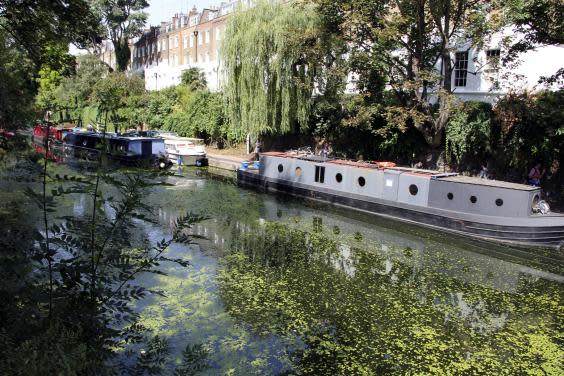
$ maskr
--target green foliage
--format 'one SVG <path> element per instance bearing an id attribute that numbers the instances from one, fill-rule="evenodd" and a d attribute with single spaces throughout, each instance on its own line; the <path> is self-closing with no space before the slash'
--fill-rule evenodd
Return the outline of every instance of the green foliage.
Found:
<path id="1" fill-rule="evenodd" d="M 0 269 L 4 277 L 0 289 L 3 300 L 0 310 L 0 373 L 33 375 L 52 374 L 156 374 L 162 372 L 168 349 L 167 341 L 157 337 L 151 338 L 146 328 L 138 324 L 132 304 L 155 292 L 134 281 L 141 274 L 163 273 L 158 266 L 164 262 L 188 266 L 187 260 L 168 257 L 167 252 L 172 242 L 190 244 L 191 238 L 186 231 L 204 218 L 190 213 L 176 218 L 170 237 L 149 245 L 144 239 L 137 239 L 132 235 L 145 223 L 151 221 L 151 208 L 144 203 L 148 191 L 159 184 L 159 176 L 134 172 L 113 174 L 100 170 L 82 175 L 58 175 L 45 161 L 43 175 L 34 163 L 28 166 L 34 179 L 44 178 L 44 185 L 19 181 L 19 177 L 11 177 L 18 190 L 10 199 L 3 200 L 0 209 L 0 222 L 4 229 L 0 238 L 2 249 Z M 82 213 L 71 216 L 61 216 L 57 206 L 77 199 L 87 204 Z M 140 348 L 144 350 L 126 360 L 119 357 Z M 17 157 L 12 160 L 21 168 L 25 166 Z M 203 354 L 197 361 L 201 366 L 205 360 Z"/>
<path id="2" fill-rule="evenodd" d="M 296 374 L 351 375 L 389 375 L 424 374 L 449 375 L 472 374 L 559 374 L 563 372 L 560 360 L 564 353 L 559 346 L 560 336 L 561 286 L 557 283 L 520 279 L 515 292 L 506 292 L 468 283 L 457 277 L 464 268 L 474 267 L 463 258 L 451 265 L 443 264 L 439 267 L 419 268 L 421 260 L 412 249 L 375 245 L 374 249 L 358 240 L 336 237 L 319 229 L 311 231 L 278 223 L 267 222 L 243 235 L 232 254 L 226 257 L 220 276 L 221 295 L 230 314 L 248 324 L 257 335 L 277 334 L 294 344 L 289 346 Z"/>
<path id="3" fill-rule="evenodd" d="M 446 131 L 445 149 L 447 160 L 456 162 L 458 164 L 465 162 L 467 166 L 471 160 L 476 163 L 485 163 L 484 158 L 490 147 L 490 139 L 492 110 L 490 104 L 479 102 L 464 102 L 458 110 L 454 111 L 449 120 Z"/>
<path id="4" fill-rule="evenodd" d="M 374 104 L 382 102 L 386 84 L 395 96 L 394 102 L 378 107 L 379 115 L 385 118 L 388 126 L 404 131 L 409 127 L 414 127 L 422 134 L 429 146 L 436 148 L 441 146 L 443 133 L 452 108 L 452 60 L 450 46 L 460 41 L 469 42 L 475 47 L 480 45 L 488 34 L 490 26 L 486 16 L 492 9 L 492 2 L 483 0 L 478 1 L 458 0 L 426 1 L 405 0 L 396 2 L 392 7 L 385 2 L 377 2 L 350 0 L 331 1 L 327 0 L 316 0 L 323 12 L 324 23 L 337 23 L 338 29 L 350 49 L 348 60 L 350 71 L 356 74 L 355 83 L 361 94 L 367 98 L 361 105 L 366 106 L 366 111 L 359 110 L 360 114 L 373 111 Z M 438 97 L 438 107 L 433 107 L 429 102 L 431 92 Z M 435 70 L 436 63 L 441 62 L 442 72 Z"/>
<path id="5" fill-rule="evenodd" d="M 108 115 L 110 122 L 114 124 L 115 130 L 128 128 L 132 125 L 130 120 L 135 118 L 136 114 L 133 112 L 136 108 L 135 101 L 136 97 L 145 93 L 145 86 L 143 78 L 135 75 L 129 76 L 122 72 L 112 72 L 103 79 L 98 81 L 93 87 L 91 97 L 91 103 L 97 107 L 100 113 Z"/>
<path id="6" fill-rule="evenodd" d="M 20 49 L 15 40 L 9 36 L 0 28 L 0 128 L 9 129 L 23 128 L 32 118 L 32 108 L 34 92 L 33 79 L 33 64 Z"/>
<path id="7" fill-rule="evenodd" d="M 38 73 L 37 81 L 39 85 L 39 89 L 36 98 L 36 103 L 40 110 L 44 111 L 49 110 L 56 110 L 56 90 L 62 81 L 63 77 L 68 76 L 74 73 L 75 63 L 75 59 L 67 51 L 68 47 L 57 44 L 45 46 L 43 54 L 45 60 Z"/>
<path id="8" fill-rule="evenodd" d="M 500 169 L 508 171 L 513 170 L 518 171 L 520 176 L 525 176 L 535 160 L 540 161 L 547 168 L 554 164 L 564 160 L 564 129 L 563 125 L 564 113 L 563 107 L 564 99 L 564 90 L 553 92 L 546 91 L 534 94 L 530 93 L 511 94 L 501 99 L 494 108 L 494 113 L 496 121 L 495 136 L 495 142 L 496 156 Z M 559 170 L 557 178 L 562 178 L 562 174 Z"/>
<path id="9" fill-rule="evenodd" d="M 71 42 L 81 47 L 92 47 L 94 43 L 100 42 L 101 38 L 99 26 L 99 19 L 92 13 L 89 0 L 57 1 L 40 0 L 38 1 L 0 0 L 0 28 L 6 30 L 17 42 L 20 47 L 26 51 L 29 58 L 39 67 L 46 63 L 44 48 L 53 44 L 58 44 L 62 46 L 68 46 Z"/>
<path id="10" fill-rule="evenodd" d="M 96 119 L 96 113 L 92 114 L 92 109 L 88 108 L 91 104 L 91 98 L 93 89 L 97 82 L 108 75 L 108 68 L 94 55 L 88 54 L 77 57 L 77 65 L 76 74 L 62 78 L 60 85 L 55 89 L 55 106 L 57 110 L 54 114 L 58 116 L 59 121 L 73 121 L 77 122 L 81 120 L 83 124 L 94 124 Z"/>
<path id="11" fill-rule="evenodd" d="M 203 90 L 207 88 L 207 81 L 204 72 L 199 68 L 194 68 L 194 67 L 183 71 L 181 77 L 181 83 L 186 86 L 192 91 L 199 90 Z"/>
<path id="12" fill-rule="evenodd" d="M 527 51 L 535 49 L 540 45 L 562 45 L 564 42 L 564 11 L 562 11 L 562 2 L 559 0 L 511 0 L 505 2 L 505 14 L 508 23 L 512 24 L 520 34 L 520 38 L 513 38 L 509 41 L 510 47 L 506 55 L 503 59 L 505 63 L 517 60 L 520 54 Z M 561 68 L 550 77 L 542 78 L 549 83 L 556 83 L 564 74 L 564 68 Z"/>
<path id="13" fill-rule="evenodd" d="M 212 142 L 229 142 L 236 139 L 229 126 L 228 120 L 225 113 L 223 98 L 221 93 L 213 93 L 206 91 L 197 91 L 191 95 L 183 110 L 175 112 L 166 120 L 164 129 L 174 131 L 183 136 L 199 137 L 203 137 Z"/>
<path id="14" fill-rule="evenodd" d="M 227 77 L 226 95 L 230 120 L 240 139 L 247 134 L 286 133 L 306 126 L 311 107 L 314 82 L 317 72 L 316 67 L 319 63 L 319 59 L 313 59 L 311 53 L 320 38 L 319 18 L 314 6 L 310 4 L 271 2 L 260 1 L 250 10 L 240 9 L 229 18 L 222 49 Z"/>

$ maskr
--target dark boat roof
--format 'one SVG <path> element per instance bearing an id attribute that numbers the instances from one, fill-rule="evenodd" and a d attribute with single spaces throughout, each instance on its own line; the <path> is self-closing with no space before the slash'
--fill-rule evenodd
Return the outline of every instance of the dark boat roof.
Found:
<path id="1" fill-rule="evenodd" d="M 116 140 L 139 141 L 145 140 L 156 141 L 163 141 L 163 138 L 153 137 L 147 137 L 125 136 L 117 135 L 114 133 L 106 133 L 105 136 L 107 139 Z M 102 138 L 103 134 L 95 132 L 74 132 L 70 134 L 81 136 L 85 136 L 98 138 Z"/>

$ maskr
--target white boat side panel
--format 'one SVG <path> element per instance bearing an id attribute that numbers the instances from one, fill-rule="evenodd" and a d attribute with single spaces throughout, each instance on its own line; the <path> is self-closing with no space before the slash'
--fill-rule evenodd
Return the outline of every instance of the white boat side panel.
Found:
<path id="1" fill-rule="evenodd" d="M 530 213 L 530 205 L 526 204 L 531 202 L 534 196 L 534 192 L 503 188 L 457 183 L 437 179 L 431 181 L 430 185 L 429 206 L 437 208 L 463 212 L 494 216 L 513 217 L 527 217 Z M 475 203 L 472 202 L 472 197 L 475 197 Z"/>
<path id="2" fill-rule="evenodd" d="M 400 171 L 392 170 L 384 170 L 384 181 L 382 198 L 388 200 L 393 201 L 397 201 L 398 194 L 399 176 L 403 173 Z"/>
<path id="3" fill-rule="evenodd" d="M 430 178 L 426 176 L 421 176 L 404 173 L 399 176 L 398 201 L 401 202 L 421 206 L 428 206 L 429 189 L 430 183 Z"/>

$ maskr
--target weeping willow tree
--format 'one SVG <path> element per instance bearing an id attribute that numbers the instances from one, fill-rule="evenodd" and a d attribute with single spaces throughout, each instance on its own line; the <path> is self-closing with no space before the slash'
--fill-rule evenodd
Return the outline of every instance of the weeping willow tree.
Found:
<path id="1" fill-rule="evenodd" d="M 239 9 L 229 20 L 222 48 L 227 78 L 226 93 L 230 119 L 237 133 L 242 134 L 249 133 L 255 135 L 271 133 L 286 133 L 306 126 L 312 103 L 312 97 L 319 58 L 318 50 L 318 42 L 320 38 L 320 21 L 314 5 L 308 4 L 286 3 L 259 1 L 255 7 L 248 9 Z"/>

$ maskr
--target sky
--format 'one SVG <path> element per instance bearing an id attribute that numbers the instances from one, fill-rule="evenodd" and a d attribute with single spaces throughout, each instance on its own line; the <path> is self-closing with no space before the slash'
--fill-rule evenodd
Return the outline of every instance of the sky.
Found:
<path id="1" fill-rule="evenodd" d="M 150 6 L 144 10 L 148 15 L 148 25 L 157 26 L 163 21 L 169 21 L 175 13 L 180 13 L 181 11 L 185 13 L 195 5 L 200 12 L 204 6 L 219 6 L 221 2 L 227 0 L 149 0 Z"/>

